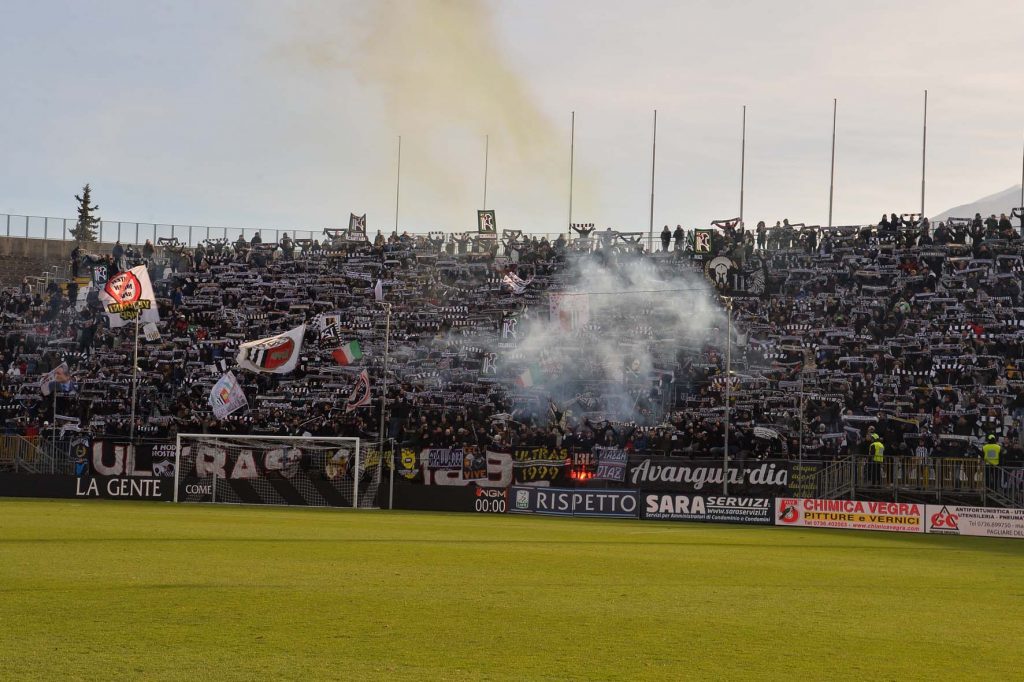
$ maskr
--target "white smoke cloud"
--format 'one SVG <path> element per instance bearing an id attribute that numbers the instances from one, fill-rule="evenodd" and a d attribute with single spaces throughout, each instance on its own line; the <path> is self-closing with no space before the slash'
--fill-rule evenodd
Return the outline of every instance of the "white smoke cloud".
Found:
<path id="1" fill-rule="evenodd" d="M 541 394 L 540 411 L 547 410 L 547 398 L 572 410 L 575 415 L 586 412 L 602 414 L 608 419 L 651 425 L 661 422 L 671 405 L 673 372 L 679 360 L 698 355 L 705 339 L 722 342 L 726 319 L 702 273 L 673 259 L 660 263 L 634 256 L 587 255 L 574 257 L 565 274 L 566 288 L 561 292 L 550 292 L 556 299 L 561 293 L 565 304 L 557 306 L 550 319 L 542 310 L 520 323 L 518 350 L 505 356 L 506 366 L 517 368 L 536 366 L 533 388 L 526 390 Z"/>

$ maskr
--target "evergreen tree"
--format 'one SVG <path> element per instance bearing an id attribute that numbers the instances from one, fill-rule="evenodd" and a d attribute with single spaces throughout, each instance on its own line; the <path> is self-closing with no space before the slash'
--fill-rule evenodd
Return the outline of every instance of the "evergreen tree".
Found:
<path id="1" fill-rule="evenodd" d="M 82 195 L 76 195 L 75 198 L 78 202 L 78 220 L 76 225 L 71 234 L 75 241 L 82 242 L 95 242 L 97 234 L 96 229 L 100 222 L 100 219 L 92 214 L 99 209 L 99 205 L 90 205 L 91 197 L 91 189 L 89 183 L 83 187 Z"/>

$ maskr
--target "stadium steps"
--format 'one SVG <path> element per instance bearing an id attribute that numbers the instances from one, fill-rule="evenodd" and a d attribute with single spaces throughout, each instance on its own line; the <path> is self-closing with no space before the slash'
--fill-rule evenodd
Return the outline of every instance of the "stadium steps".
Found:
<path id="1" fill-rule="evenodd" d="M 34 441 L 25 437 L 16 435 L 2 435 L 0 439 L 0 469 L 35 474 L 42 472 L 42 464 L 47 458 Z"/>
<path id="2" fill-rule="evenodd" d="M 26 277 L 33 278 L 38 277 L 47 272 L 48 264 L 46 260 L 40 257 L 16 255 L 0 255 L 0 284 L 7 286 L 16 286 Z"/>

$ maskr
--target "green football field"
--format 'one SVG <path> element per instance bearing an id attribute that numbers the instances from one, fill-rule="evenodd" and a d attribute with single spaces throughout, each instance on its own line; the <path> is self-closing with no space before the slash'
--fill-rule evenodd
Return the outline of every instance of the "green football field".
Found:
<path id="1" fill-rule="evenodd" d="M 1020 679 L 1024 672 L 1024 541 L 876 533 L 484 515 L 174 505 L 154 503 L 0 500 L 0 679 L 186 679 L 190 680 L 363 679 L 622 679 Z"/>

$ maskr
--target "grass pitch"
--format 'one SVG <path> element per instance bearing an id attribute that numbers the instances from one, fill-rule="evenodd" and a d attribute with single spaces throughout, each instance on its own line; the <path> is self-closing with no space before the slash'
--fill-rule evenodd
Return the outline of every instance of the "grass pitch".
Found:
<path id="1" fill-rule="evenodd" d="M 178 505 L 152 503 L 0 500 L 0 676 L 4 679 L 510 679 L 1019 679 L 1024 662 L 1024 545 L 1021 541 L 855 532 L 504 516 Z"/>

